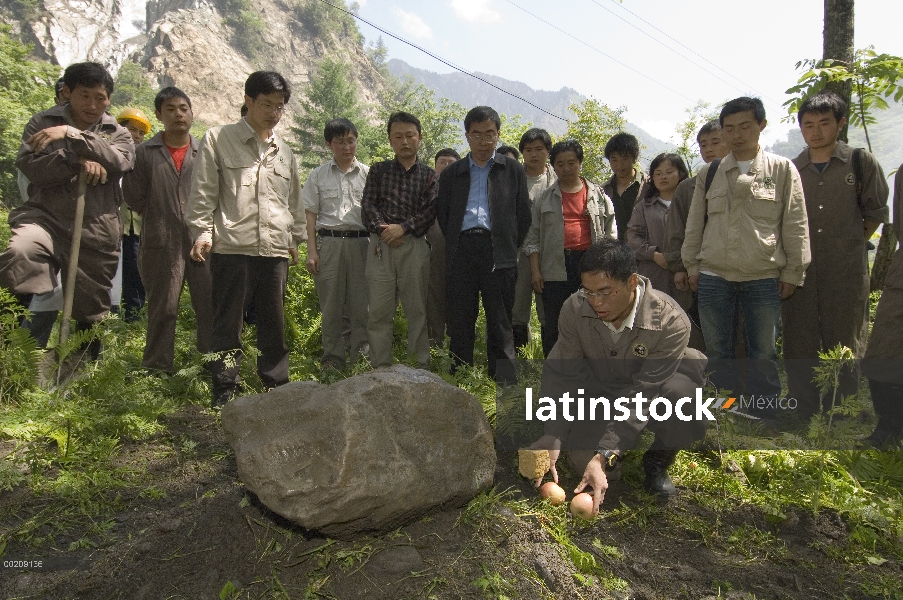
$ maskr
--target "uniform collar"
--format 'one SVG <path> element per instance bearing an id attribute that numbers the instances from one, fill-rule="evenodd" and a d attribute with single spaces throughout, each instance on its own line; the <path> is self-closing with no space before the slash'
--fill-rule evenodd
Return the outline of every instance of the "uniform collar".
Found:
<path id="1" fill-rule="evenodd" d="M 163 133 L 164 132 L 160 131 L 151 138 L 144 143 L 150 147 L 152 146 L 167 147 L 163 137 Z M 192 150 L 196 150 L 199 146 L 199 142 L 193 135 L 189 134 L 190 141 L 189 145 Z"/>
<path id="2" fill-rule="evenodd" d="M 246 143 L 253 138 L 256 141 L 261 142 L 257 133 L 243 116 L 240 120 L 240 138 L 243 143 Z M 271 144 L 275 143 L 276 135 L 275 130 L 273 130 L 270 137 L 261 143 Z M 243 128 L 241 128 L 241 124 L 243 124 Z"/>
<path id="3" fill-rule="evenodd" d="M 749 174 L 755 174 L 761 172 L 763 168 L 764 158 L 763 148 L 760 145 L 754 158 L 753 158 L 748 171 Z M 738 160 L 736 158 L 733 152 L 731 152 L 722 160 L 721 167 L 724 171 L 726 171 L 732 168 L 739 168 Z"/>
<path id="4" fill-rule="evenodd" d="M 352 163 L 351 168 L 347 173 L 351 173 L 355 171 L 360 169 L 362 165 L 355 156 Z M 330 171 L 334 167 L 344 174 L 345 173 L 337 163 L 333 157 L 328 163 Z"/>
<path id="5" fill-rule="evenodd" d="M 850 146 L 839 139 L 831 156 L 832 159 L 836 158 L 844 163 L 848 163 L 851 159 L 854 149 Z M 798 157 L 799 165 L 799 170 L 801 170 L 810 164 L 812 164 L 810 159 L 808 146 L 802 150 L 802 151 Z"/>

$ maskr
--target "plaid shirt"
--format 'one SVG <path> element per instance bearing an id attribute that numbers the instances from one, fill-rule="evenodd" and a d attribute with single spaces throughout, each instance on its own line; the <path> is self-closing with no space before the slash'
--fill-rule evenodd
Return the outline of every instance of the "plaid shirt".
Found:
<path id="1" fill-rule="evenodd" d="M 406 232 L 422 238 L 436 219 L 435 202 L 438 190 L 438 179 L 434 170 L 421 162 L 416 162 L 408 171 L 395 159 L 373 164 L 368 174 L 361 203 L 361 209 L 364 225 L 370 233 L 381 234 L 385 225 L 401 224 Z"/>

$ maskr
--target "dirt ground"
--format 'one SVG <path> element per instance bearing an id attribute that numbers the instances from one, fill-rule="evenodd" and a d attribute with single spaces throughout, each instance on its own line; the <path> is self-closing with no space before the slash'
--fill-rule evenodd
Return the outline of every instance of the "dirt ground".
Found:
<path id="1" fill-rule="evenodd" d="M 663 507 L 638 490 L 636 474 L 611 485 L 601 517 L 588 524 L 575 523 L 568 515 L 567 532 L 578 549 L 593 556 L 608 581 L 626 581 L 624 589 L 608 589 L 599 582 L 587 586 L 563 548 L 543 525 L 546 515 L 517 498 L 535 498 L 534 490 L 516 475 L 512 459 L 501 457 L 496 477 L 497 490 L 513 489 L 503 496 L 506 502 L 486 502 L 486 507 L 438 513 L 384 536 L 340 543 L 303 530 L 270 512 L 247 493 L 237 478 L 235 462 L 214 415 L 198 407 L 189 407 L 166 417 L 170 434 L 192 452 L 174 452 L 166 440 L 124 445 L 120 460 L 142 470 L 162 493 L 156 498 L 137 495 L 122 498 L 122 508 L 95 547 L 67 552 L 10 541 L 2 558 L 79 559 L 80 570 L 36 571 L 0 570 L 0 598 L 97 599 L 309 598 L 366 599 L 449 598 L 532 598 L 703 599 L 728 598 L 785 599 L 864 598 L 861 583 L 875 577 L 878 567 L 854 567 L 834 562 L 832 548 L 843 547 L 850 532 L 835 512 L 792 511 L 780 525 L 772 525 L 760 509 L 744 505 L 727 514 L 707 509 L 687 490 Z M 22 519 L 35 509 L 35 498 L 22 486 L 0 496 Z M 900 564 L 884 563 L 881 573 L 901 575 Z M 60 535 L 53 546 L 65 549 L 72 540 Z M 577 483 L 572 474 L 562 483 L 569 491 Z"/>

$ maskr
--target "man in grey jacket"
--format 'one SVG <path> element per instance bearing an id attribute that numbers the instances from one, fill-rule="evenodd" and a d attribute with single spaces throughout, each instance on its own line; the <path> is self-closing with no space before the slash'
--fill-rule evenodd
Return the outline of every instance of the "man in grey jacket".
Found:
<path id="1" fill-rule="evenodd" d="M 277 72 L 257 71 L 245 81 L 245 104 L 248 108 L 247 116 L 235 124 L 212 128 L 205 134 L 197 160 L 185 219 L 194 240 L 190 258 L 203 262 L 211 251 L 212 299 L 214 318 L 211 351 L 221 353 L 221 358 L 212 364 L 214 406 L 223 405 L 239 392 L 239 369 L 242 358 L 241 335 L 246 298 L 254 297 L 257 315 L 258 373 L 264 386 L 270 388 L 288 383 L 288 349 L 285 342 L 283 309 L 289 263 L 297 264 L 299 246 L 306 238 L 306 225 L 296 158 L 288 145 L 274 131 L 291 96 L 290 84 Z"/>

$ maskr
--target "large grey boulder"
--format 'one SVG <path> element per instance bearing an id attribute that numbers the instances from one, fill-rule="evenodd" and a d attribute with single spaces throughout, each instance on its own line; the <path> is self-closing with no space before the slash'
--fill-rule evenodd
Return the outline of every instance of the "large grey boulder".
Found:
<path id="1" fill-rule="evenodd" d="M 461 506 L 492 484 L 496 460 L 492 432 L 478 399 L 429 372 L 398 365 L 325 385 L 313 382 L 294 382 L 261 395 L 240 398 L 227 404 L 222 411 L 223 428 L 236 455 L 239 477 L 269 509 L 305 527 L 341 539 L 393 529 L 435 509 Z"/>

